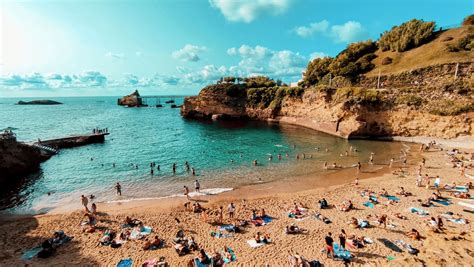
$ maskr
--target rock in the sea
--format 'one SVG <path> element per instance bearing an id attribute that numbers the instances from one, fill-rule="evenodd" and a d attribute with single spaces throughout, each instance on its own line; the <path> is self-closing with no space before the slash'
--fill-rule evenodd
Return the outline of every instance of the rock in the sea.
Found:
<path id="1" fill-rule="evenodd" d="M 16 104 L 19 105 L 58 105 L 63 104 L 63 103 L 51 100 L 35 100 L 31 101 L 20 101 Z"/>
<path id="2" fill-rule="evenodd" d="M 139 107 L 144 106 L 138 90 L 135 90 L 132 94 L 125 96 L 120 99 L 118 99 L 118 105 L 132 107 Z"/>

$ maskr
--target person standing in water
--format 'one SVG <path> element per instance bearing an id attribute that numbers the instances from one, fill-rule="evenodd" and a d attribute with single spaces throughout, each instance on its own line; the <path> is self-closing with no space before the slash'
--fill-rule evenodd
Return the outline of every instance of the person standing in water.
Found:
<path id="1" fill-rule="evenodd" d="M 372 165 L 374 164 L 374 154 L 373 151 L 370 155 L 369 160 L 369 164 Z"/>
<path id="2" fill-rule="evenodd" d="M 176 172 L 176 163 L 173 163 L 172 167 L 172 171 L 174 175 Z"/>
<path id="3" fill-rule="evenodd" d="M 195 168 L 192 168 L 192 176 L 195 176 L 196 175 Z"/>
<path id="4" fill-rule="evenodd" d="M 253 165 L 256 166 L 258 165 L 258 163 L 256 159 L 253 161 Z"/>
<path id="5" fill-rule="evenodd" d="M 270 154 L 268 158 L 269 161 L 272 161 L 273 157 L 271 154 Z"/>
<path id="6" fill-rule="evenodd" d="M 282 156 L 280 152 L 278 155 L 278 160 L 281 160 L 282 158 Z"/>
<path id="7" fill-rule="evenodd" d="M 119 196 L 123 195 L 122 194 L 121 190 L 121 186 L 118 181 L 115 186 L 116 191 L 116 195 Z"/>
<path id="8" fill-rule="evenodd" d="M 188 162 L 189 161 L 185 161 L 185 167 L 187 172 L 191 171 L 190 170 L 190 166 Z"/>
<path id="9" fill-rule="evenodd" d="M 88 198 L 86 196 L 82 195 L 81 196 L 81 202 L 87 212 L 89 212 L 89 210 L 87 206 L 88 204 Z"/>
<path id="10" fill-rule="evenodd" d="M 199 193 L 200 191 L 200 184 L 198 180 L 196 179 L 194 183 L 195 187 L 195 191 Z"/>

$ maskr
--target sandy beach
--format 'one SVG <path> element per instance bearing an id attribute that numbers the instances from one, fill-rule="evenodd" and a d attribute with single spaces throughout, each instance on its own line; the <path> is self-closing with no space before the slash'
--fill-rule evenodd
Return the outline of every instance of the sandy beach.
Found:
<path id="1" fill-rule="evenodd" d="M 436 176 L 441 177 L 441 185 L 454 183 L 461 185 L 474 180 L 461 176 L 459 168 L 454 168 L 446 151 L 429 151 L 419 154 L 414 152 L 408 159 L 408 164 L 405 168 L 398 160 L 392 168 L 375 160 L 374 166 L 363 165 L 361 174 L 357 175 L 355 168 L 334 172 L 322 177 L 300 177 L 279 183 L 253 185 L 216 196 L 200 197 L 196 199 L 204 208 L 211 210 L 206 223 L 201 214 L 185 211 L 183 205 L 186 201 L 185 197 L 156 201 L 139 201 L 123 203 L 98 204 L 97 224 L 93 233 L 84 233 L 80 224 L 83 218 L 84 211 L 54 211 L 50 214 L 19 218 L 5 218 L 1 226 L 1 241 L 0 265 L 5 266 L 61 266 L 70 265 L 93 266 L 114 266 L 122 259 L 132 258 L 133 266 L 141 266 L 145 260 L 163 257 L 170 266 L 184 266 L 199 254 L 195 252 L 179 257 L 175 251 L 172 241 L 179 229 L 183 229 L 186 236 L 193 236 L 198 245 L 211 255 L 216 251 L 222 251 L 224 246 L 232 248 L 237 258 L 236 266 L 288 266 L 288 255 L 298 254 L 309 260 L 317 260 L 327 266 L 342 266 L 344 262 L 326 258 L 324 238 L 329 231 L 338 244 L 341 229 L 345 229 L 348 236 L 367 237 L 369 241 L 363 248 L 348 248 L 352 256 L 351 263 L 356 265 L 425 266 L 469 266 L 474 261 L 472 221 L 474 216 L 472 209 L 458 204 L 462 202 L 474 205 L 473 199 L 459 199 L 440 188 L 443 197 L 450 197 L 448 206 L 434 202 L 434 206 L 422 207 L 421 202 L 432 196 L 433 190 L 424 185 L 418 188 L 416 170 L 422 156 L 427 160 L 421 174 L 429 174 L 432 186 Z M 138 219 L 153 229 L 149 238 L 157 236 L 165 241 L 165 248 L 143 251 L 144 240 L 129 240 L 118 248 L 100 245 L 99 240 L 105 230 L 110 229 L 120 232 L 126 216 Z M 218 206 L 224 206 L 224 224 L 239 223 L 244 220 L 250 220 L 253 209 L 259 214 L 262 208 L 273 219 L 270 223 L 258 227 L 252 224 L 241 228 L 241 232 L 222 238 L 212 237 L 210 233 L 218 231 Z M 34 258 L 28 261 L 19 259 L 24 252 L 39 245 L 57 230 L 62 230 L 69 236 L 75 237 L 71 241 L 59 247 L 53 256 L 46 259 Z M 257 232 L 270 234 L 271 243 L 257 248 L 251 248 L 246 241 L 253 239 Z M 442 216 L 444 226 L 439 233 L 434 233 L 427 225 L 429 218 Z M 288 212 L 294 209 L 294 203 L 303 210 L 307 209 L 307 215 L 300 219 L 289 218 Z M 365 190 L 373 191 L 378 203 L 371 208 L 363 205 L 369 198 L 360 194 Z M 292 224 L 308 231 L 304 234 L 292 235 L 284 234 L 285 227 Z M 370 222 L 369 228 L 355 228 L 348 224 L 352 217 Z M 443 216 L 448 211 L 468 221 L 467 225 L 458 223 Z M 401 240 L 419 250 L 418 256 L 412 255 L 396 240 Z M 404 234 L 414 227 L 422 236 L 421 240 L 413 240 Z M 355 209 L 345 212 L 338 209 L 342 202 L 352 200 Z M 228 219 L 227 208 L 230 202 L 236 203 L 235 220 Z M 377 194 L 383 189 L 400 200 L 389 203 L 388 199 Z M 376 216 L 388 215 L 388 227 L 378 225 Z M 420 208 L 429 213 L 426 217 L 409 212 L 410 207 Z M 317 201 L 324 197 L 331 206 L 327 209 L 320 209 Z M 318 211 L 332 222 L 325 224 L 313 216 Z M 410 196 L 397 195 L 400 186 L 414 195 Z M 401 167 L 405 175 L 392 174 Z M 466 173 L 472 175 L 474 171 L 472 167 L 466 169 Z M 470 158 L 470 154 L 459 154 L 457 158 L 466 157 Z M 353 179 L 360 176 L 359 184 L 355 185 Z"/>

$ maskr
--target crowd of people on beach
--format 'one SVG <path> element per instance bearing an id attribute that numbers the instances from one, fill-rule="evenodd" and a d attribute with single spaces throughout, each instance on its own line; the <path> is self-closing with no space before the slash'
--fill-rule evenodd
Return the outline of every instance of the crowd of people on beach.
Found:
<path id="1" fill-rule="evenodd" d="M 445 222 L 449 221 L 458 224 L 466 224 L 470 222 L 466 215 L 447 212 L 437 215 L 432 215 L 424 209 L 428 209 L 437 203 L 447 206 L 453 204 L 453 199 L 470 199 L 469 189 L 473 189 L 472 182 L 465 178 L 474 179 L 466 170 L 474 170 L 474 154 L 470 154 L 454 149 L 445 152 L 452 167 L 459 170 L 459 182 L 442 185 L 440 176 L 430 176 L 426 158 L 422 158 L 416 166 L 412 175 L 408 165 L 408 151 L 400 150 L 399 161 L 392 156 L 388 163 L 379 163 L 387 166 L 395 177 L 413 180 L 417 187 L 432 191 L 430 197 L 416 201 L 420 207 L 411 207 L 409 213 L 420 216 L 427 230 L 433 233 L 442 234 L 446 231 Z M 156 234 L 151 238 L 152 229 L 139 219 L 126 216 L 120 229 L 108 229 L 104 230 L 96 228 L 99 214 L 95 203 L 89 204 L 96 197 L 81 195 L 81 203 L 84 208 L 84 215 L 81 225 L 84 233 L 101 232 L 98 244 L 118 248 L 127 241 L 134 240 L 140 243 L 143 250 L 154 250 L 169 246 L 173 247 L 179 257 L 194 253 L 196 257 L 189 261 L 187 266 L 219 266 L 236 261 L 238 253 L 229 246 L 224 246 L 222 250 L 218 250 L 208 253 L 200 246 L 196 236 L 191 235 L 187 236 L 180 219 L 174 218 L 179 229 L 174 240 L 165 240 Z M 325 197 L 308 207 L 296 202 L 289 205 L 288 219 L 297 222 L 310 217 L 329 225 L 333 222 L 323 214 L 325 210 L 334 208 L 341 212 L 349 214 L 347 224 L 350 229 L 363 229 L 377 226 L 384 229 L 395 229 L 398 220 L 408 220 L 407 216 L 399 212 L 391 214 L 381 209 L 363 219 L 357 218 L 357 209 L 373 209 L 379 206 L 397 205 L 414 197 L 413 193 L 408 191 L 402 186 L 388 190 L 382 187 L 377 190 L 361 187 L 359 178 L 355 178 L 354 187 L 364 202 L 361 206 L 357 204 L 357 199 L 347 199 L 341 203 L 329 203 Z M 277 218 L 267 214 L 264 207 L 249 210 L 247 201 L 243 198 L 239 205 L 233 201 L 223 205 L 205 207 L 198 199 L 192 197 L 188 185 L 183 185 L 183 195 L 187 198 L 183 208 L 186 213 L 199 215 L 202 221 L 210 225 L 217 225 L 219 230 L 211 232 L 211 237 L 224 238 L 243 233 L 245 228 L 258 227 L 263 228 Z M 342 228 L 327 232 L 320 245 L 327 258 L 349 262 L 355 257 L 353 252 L 373 244 L 374 240 L 368 236 L 345 232 L 347 229 Z M 246 242 L 253 248 L 274 243 L 272 236 L 276 234 L 260 230 Z M 321 259 L 309 260 L 297 253 L 291 253 L 288 257 L 289 266 L 319 266 Z M 419 249 L 399 239 L 394 243 L 381 237 L 378 240 L 387 246 L 397 245 L 411 254 L 415 255 L 419 253 Z M 310 230 L 301 227 L 294 223 L 286 225 L 283 231 L 286 235 L 310 235 Z M 416 241 L 423 239 L 423 230 L 412 228 L 402 234 L 411 240 Z M 442 147 L 431 141 L 428 145 L 420 145 L 420 152 L 435 151 L 444 151 Z M 357 176 L 364 171 L 360 161 L 351 166 Z M 196 197 L 202 189 L 199 179 L 195 179 L 193 183 Z M 370 152 L 367 164 L 367 169 L 375 164 L 375 154 Z M 114 186 L 117 197 L 122 195 L 122 186 L 118 181 Z M 184 170 L 195 176 L 195 171 L 186 160 Z M 358 150 L 352 146 L 340 156 L 344 157 L 350 155 Z M 340 167 L 334 162 L 330 168 L 325 161 L 323 169 L 336 169 Z M 151 161 L 150 168 L 160 170 L 160 166 Z M 297 159 L 304 159 L 308 156 L 303 153 L 296 156 Z M 170 169 L 176 174 L 177 165 L 175 162 Z M 281 161 L 282 155 L 278 154 L 277 158 Z M 268 161 L 274 160 L 270 154 Z M 159 262 L 166 262 L 161 257 Z M 257 159 L 252 164 L 257 165 Z M 471 213 L 473 208 L 471 203 Z"/>

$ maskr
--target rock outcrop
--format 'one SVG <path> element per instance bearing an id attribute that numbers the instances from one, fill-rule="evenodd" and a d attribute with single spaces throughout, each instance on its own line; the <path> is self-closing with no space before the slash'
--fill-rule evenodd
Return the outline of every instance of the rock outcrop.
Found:
<path id="1" fill-rule="evenodd" d="M 125 96 L 120 99 L 118 99 L 118 105 L 132 107 L 139 107 L 144 106 L 138 90 L 135 90 L 132 94 Z"/>
<path id="2" fill-rule="evenodd" d="M 287 95 L 280 99 L 278 105 L 255 106 L 250 104 L 245 85 L 210 85 L 201 90 L 198 96 L 185 98 L 181 111 L 182 116 L 186 118 L 227 119 L 246 119 L 286 123 L 302 126 L 344 138 L 362 138 L 404 136 L 425 136 L 441 138 L 454 138 L 460 136 L 474 136 L 474 113 L 472 109 L 474 102 L 469 90 L 471 75 L 463 73 L 462 86 L 456 89 L 439 85 L 447 67 L 437 66 L 430 71 L 424 70 L 415 70 L 410 73 L 400 73 L 405 81 L 420 81 L 408 88 L 405 82 L 401 88 L 393 87 L 378 90 L 374 89 L 368 89 L 376 95 L 384 95 L 383 100 L 371 102 L 360 101 L 357 97 L 355 92 L 346 87 L 325 89 L 311 88 L 305 89 L 303 94 L 297 97 Z M 446 114 L 439 110 L 440 101 L 462 105 L 459 112 L 453 112 Z M 428 84 L 428 77 L 437 76 L 437 84 Z M 463 70 L 471 69 L 474 62 L 469 65 L 463 65 Z M 397 77 L 392 75 L 386 80 L 397 81 Z M 363 84 L 370 83 L 368 79 L 362 78 Z M 360 88 L 362 93 L 367 89 Z M 435 113 L 430 109 L 438 109 Z M 419 77 L 420 72 L 424 77 Z M 434 71 L 440 71 L 437 75 Z"/>
<path id="3" fill-rule="evenodd" d="M 31 101 L 20 101 L 16 104 L 19 105 L 58 105 L 63 104 L 63 103 L 51 100 L 35 100 Z"/>

